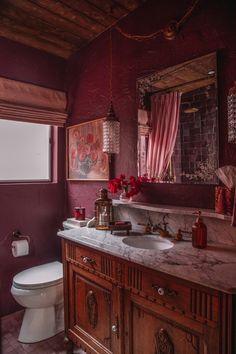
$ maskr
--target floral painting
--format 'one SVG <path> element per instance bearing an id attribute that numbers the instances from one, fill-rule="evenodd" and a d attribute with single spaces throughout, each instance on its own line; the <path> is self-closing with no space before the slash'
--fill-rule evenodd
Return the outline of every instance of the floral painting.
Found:
<path id="1" fill-rule="evenodd" d="M 102 128 L 103 118 L 72 126 L 67 128 L 67 178 L 70 180 L 109 180 L 109 163 L 107 154 L 103 153 L 102 148 L 103 140 L 102 142 L 103 134 Z"/>

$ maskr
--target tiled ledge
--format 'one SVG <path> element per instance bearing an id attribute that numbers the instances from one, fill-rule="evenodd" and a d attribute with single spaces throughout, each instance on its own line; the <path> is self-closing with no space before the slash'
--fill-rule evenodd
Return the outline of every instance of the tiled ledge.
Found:
<path id="1" fill-rule="evenodd" d="M 126 202 L 119 200 L 113 200 L 113 206 L 123 206 L 127 208 L 131 208 L 144 210 L 162 213 L 174 214 L 183 215 L 191 215 L 195 214 L 198 210 L 201 210 L 202 216 L 213 218 L 230 221 L 231 220 L 231 216 L 216 213 L 213 209 L 204 209 L 188 207 L 173 206 L 165 205 L 161 205 L 148 203 L 134 202 Z"/>

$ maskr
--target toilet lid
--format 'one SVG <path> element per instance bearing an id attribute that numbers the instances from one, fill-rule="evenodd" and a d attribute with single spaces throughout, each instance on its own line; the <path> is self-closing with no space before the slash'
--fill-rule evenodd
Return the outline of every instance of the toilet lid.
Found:
<path id="1" fill-rule="evenodd" d="M 57 261 L 49 263 L 27 269 L 15 275 L 13 279 L 13 284 L 16 288 L 25 289 L 30 289 L 41 288 L 49 286 L 55 285 L 62 282 L 63 278 L 63 268 L 62 263 Z"/>

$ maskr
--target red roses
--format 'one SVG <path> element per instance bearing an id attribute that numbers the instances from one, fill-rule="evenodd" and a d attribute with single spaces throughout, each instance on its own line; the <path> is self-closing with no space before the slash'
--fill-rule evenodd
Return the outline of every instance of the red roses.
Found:
<path id="1" fill-rule="evenodd" d="M 122 190 L 126 192 L 126 196 L 129 198 L 133 196 L 134 195 L 138 194 L 141 188 L 141 183 L 142 181 L 140 179 L 133 176 L 130 176 L 129 179 L 126 179 L 126 175 L 122 174 L 117 178 L 115 178 L 109 181 L 108 186 L 108 190 L 112 193 L 116 193 L 120 190 Z"/>

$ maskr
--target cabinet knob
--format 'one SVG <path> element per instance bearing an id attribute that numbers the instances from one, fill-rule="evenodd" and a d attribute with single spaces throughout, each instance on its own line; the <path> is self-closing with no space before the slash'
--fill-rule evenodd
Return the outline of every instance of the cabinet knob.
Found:
<path id="1" fill-rule="evenodd" d="M 165 290 L 164 289 L 160 287 L 160 289 L 159 287 L 157 291 L 160 296 L 166 295 L 165 294 Z"/>
<path id="2" fill-rule="evenodd" d="M 164 296 L 165 295 L 173 297 L 177 296 L 177 292 L 174 290 L 169 289 L 167 288 L 163 288 L 158 285 L 152 285 L 152 289 L 156 292 L 161 296 Z"/>
<path id="3" fill-rule="evenodd" d="M 116 334 L 117 338 L 119 338 L 119 319 L 117 315 L 115 318 L 115 325 L 114 323 L 111 327 L 111 331 L 115 334 Z"/>
<path id="4" fill-rule="evenodd" d="M 118 328 L 117 325 L 112 325 L 111 330 L 113 331 L 111 332 L 117 333 L 118 332 Z"/>

